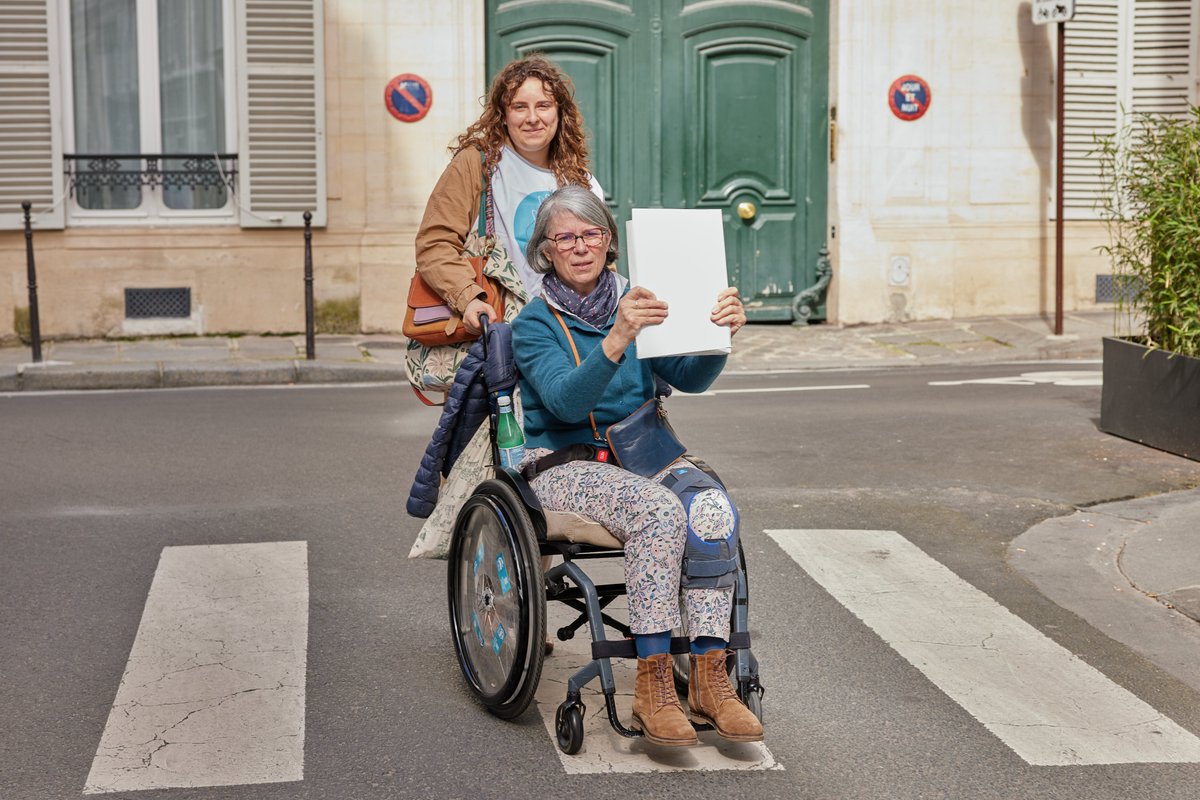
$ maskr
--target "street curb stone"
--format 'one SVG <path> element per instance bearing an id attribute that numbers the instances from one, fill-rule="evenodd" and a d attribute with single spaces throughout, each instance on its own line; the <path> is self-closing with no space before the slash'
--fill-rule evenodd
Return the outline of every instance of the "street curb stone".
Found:
<path id="1" fill-rule="evenodd" d="M 21 369 L 19 389 L 27 391 L 141 389 L 161 387 L 161 370 L 158 364 L 129 363 L 125 364 L 97 364 L 84 366 L 68 365 L 26 366 Z"/>
<path id="2" fill-rule="evenodd" d="M 206 386 L 227 385 L 233 386 L 242 385 L 287 384 L 296 382 L 296 372 L 291 362 L 252 362 L 236 363 L 221 364 L 165 364 L 162 371 L 162 387 L 167 388 L 190 388 Z"/>
<path id="3" fill-rule="evenodd" d="M 20 386 L 19 376 L 17 370 L 15 369 L 6 369 L 0 370 L 0 391 L 9 392 L 14 392 L 19 390 Z"/>
<path id="4" fill-rule="evenodd" d="M 408 380 L 403 365 L 363 363 L 344 363 L 298 360 L 295 364 L 298 383 L 307 384 L 347 382 L 363 383 L 380 382 L 402 382 Z"/>

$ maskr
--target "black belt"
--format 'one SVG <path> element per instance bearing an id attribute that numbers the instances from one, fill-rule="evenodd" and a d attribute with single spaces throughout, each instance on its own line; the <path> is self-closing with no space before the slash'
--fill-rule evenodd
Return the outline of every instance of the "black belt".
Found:
<path id="1" fill-rule="evenodd" d="M 541 457 L 526 464 L 521 470 L 521 474 L 527 481 L 531 481 L 539 474 L 551 468 L 574 461 L 592 461 L 606 463 L 614 462 L 611 452 L 608 448 L 591 444 L 572 444 Z"/>

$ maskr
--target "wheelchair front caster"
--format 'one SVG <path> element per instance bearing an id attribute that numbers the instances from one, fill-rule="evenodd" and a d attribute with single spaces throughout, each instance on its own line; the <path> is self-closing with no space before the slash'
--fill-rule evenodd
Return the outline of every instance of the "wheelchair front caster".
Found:
<path id="1" fill-rule="evenodd" d="M 573 755 L 578 753 L 582 747 L 584 735 L 583 724 L 583 715 L 585 708 L 581 702 L 564 701 L 557 709 L 555 726 L 557 743 L 562 752 L 568 755 Z"/>

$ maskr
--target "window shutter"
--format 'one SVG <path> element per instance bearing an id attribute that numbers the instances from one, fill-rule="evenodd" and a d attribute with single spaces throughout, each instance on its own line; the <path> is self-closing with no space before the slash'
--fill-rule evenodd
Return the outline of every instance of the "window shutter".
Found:
<path id="1" fill-rule="evenodd" d="M 60 93 L 58 82 L 56 3 L 43 0 L 5 0 L 0 6 L 0 229 L 24 229 L 24 215 L 21 205 L 25 200 L 31 202 L 33 222 L 38 229 L 62 228 L 64 224 L 62 154 L 59 107 Z"/>
<path id="2" fill-rule="evenodd" d="M 1077 2 L 1075 18 L 1066 25 L 1065 43 L 1063 196 L 1064 218 L 1091 218 L 1095 216 L 1094 204 L 1101 188 L 1098 156 L 1092 153 L 1096 149 L 1095 136 L 1113 133 L 1117 129 L 1120 99 L 1119 67 L 1122 48 L 1120 44 L 1121 30 L 1119 0 L 1090 0 Z"/>
<path id="3" fill-rule="evenodd" d="M 242 227 L 303 227 L 303 212 L 313 211 L 313 225 L 324 226 L 326 219 L 323 12 L 321 0 L 237 0 L 237 32 L 239 111 L 239 199 Z"/>
<path id="4" fill-rule="evenodd" d="M 1133 25 L 1131 100 L 1129 106 L 1133 111 L 1175 115 L 1184 115 L 1188 112 L 1190 83 L 1190 53 L 1192 33 L 1192 0 L 1138 0 L 1134 6 Z"/>
<path id="5" fill-rule="evenodd" d="M 1193 76 L 1193 33 L 1196 15 L 1192 8 L 1194 0 L 1088 0 L 1077 2 L 1075 19 L 1066 25 L 1066 45 L 1064 191 L 1064 217 L 1080 219 L 1096 217 L 1095 203 L 1101 189 L 1098 155 L 1088 154 L 1095 149 L 1095 136 L 1110 134 L 1123 127 L 1130 114 L 1143 113 L 1183 115 L 1188 111 Z"/>

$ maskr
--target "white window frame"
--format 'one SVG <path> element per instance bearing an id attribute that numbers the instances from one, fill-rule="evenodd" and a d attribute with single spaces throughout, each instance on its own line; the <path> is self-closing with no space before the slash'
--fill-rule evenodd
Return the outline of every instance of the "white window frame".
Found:
<path id="1" fill-rule="evenodd" d="M 131 224 L 155 226 L 196 225 L 237 225 L 238 207 L 236 196 L 238 183 L 235 179 L 227 190 L 226 205 L 217 209 L 170 209 L 163 200 L 161 187 L 142 187 L 142 203 L 136 209 L 84 209 L 73 195 L 66 200 L 66 225 L 71 226 L 126 226 Z M 157 0 L 135 0 L 137 20 L 139 107 L 141 133 L 141 153 L 162 153 Z M 234 0 L 222 0 L 223 58 L 225 98 L 225 151 L 235 153 L 239 142 L 237 116 L 238 112 L 237 45 Z M 75 145 L 73 77 L 70 0 L 57 0 L 59 15 L 60 67 L 63 152 L 73 154 L 77 152 Z M 69 182 L 63 189 L 69 192 Z"/>

